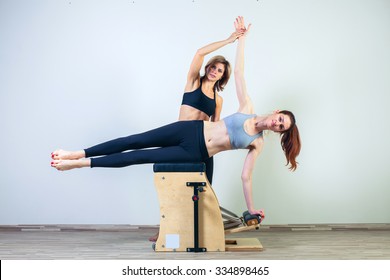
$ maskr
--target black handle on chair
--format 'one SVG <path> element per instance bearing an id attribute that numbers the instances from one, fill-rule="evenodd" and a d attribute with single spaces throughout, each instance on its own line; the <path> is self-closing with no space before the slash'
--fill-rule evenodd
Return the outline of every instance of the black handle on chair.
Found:
<path id="1" fill-rule="evenodd" d="M 246 211 L 243 213 L 243 217 L 246 225 L 247 223 L 248 227 L 249 225 L 253 225 L 260 224 L 261 222 L 261 216 L 259 215 L 253 215 L 248 212 L 250 211 Z"/>

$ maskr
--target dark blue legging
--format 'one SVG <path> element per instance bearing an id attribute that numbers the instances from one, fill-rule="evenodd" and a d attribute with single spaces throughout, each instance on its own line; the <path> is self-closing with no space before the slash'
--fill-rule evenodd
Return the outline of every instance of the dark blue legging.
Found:
<path id="1" fill-rule="evenodd" d="M 136 164 L 174 162 L 207 162 L 209 158 L 204 139 L 203 129 L 204 125 L 203 121 L 194 120 L 196 121 L 180 121 L 142 133 L 119 138 L 85 149 L 86 157 L 91 157 L 91 167 L 123 167 Z"/>
<path id="2" fill-rule="evenodd" d="M 206 174 L 207 178 L 210 183 L 211 184 L 212 184 L 213 170 L 213 157 L 209 157 L 211 158 L 204 159 L 203 162 L 205 163 L 206 167 Z"/>

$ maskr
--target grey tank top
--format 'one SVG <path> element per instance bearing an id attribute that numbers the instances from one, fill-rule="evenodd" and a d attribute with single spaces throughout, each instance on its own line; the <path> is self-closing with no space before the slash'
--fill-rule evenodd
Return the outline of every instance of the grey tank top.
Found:
<path id="1" fill-rule="evenodd" d="M 237 112 L 231 115 L 226 117 L 223 119 L 227 128 L 232 149 L 243 149 L 249 146 L 252 141 L 264 134 L 261 132 L 252 136 L 245 132 L 244 127 L 244 122 L 248 119 L 253 118 L 256 114 L 250 114 L 250 115 Z"/>

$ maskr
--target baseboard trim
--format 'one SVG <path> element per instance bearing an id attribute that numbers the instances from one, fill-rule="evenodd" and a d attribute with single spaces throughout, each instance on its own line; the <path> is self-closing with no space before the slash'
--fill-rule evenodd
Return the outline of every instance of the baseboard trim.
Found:
<path id="1" fill-rule="evenodd" d="M 21 224 L 17 225 L 0 225 L 0 232 L 35 231 L 51 231 L 55 232 L 90 231 L 117 232 L 151 231 L 155 231 L 158 230 L 159 225 L 138 225 L 116 224 L 111 225 L 109 224 Z M 357 224 L 296 224 L 262 225 L 260 227 L 260 231 L 341 231 L 345 230 L 366 231 L 368 230 L 373 231 L 390 231 L 390 223 L 361 223 Z"/>

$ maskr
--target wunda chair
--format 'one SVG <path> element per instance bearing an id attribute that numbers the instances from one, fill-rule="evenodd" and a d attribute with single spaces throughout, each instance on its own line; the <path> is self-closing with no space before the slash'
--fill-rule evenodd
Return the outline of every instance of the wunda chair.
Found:
<path id="1" fill-rule="evenodd" d="M 154 164 L 153 168 L 155 173 L 154 180 L 160 204 L 160 227 L 159 236 L 153 247 L 155 251 L 199 252 L 214 251 L 260 251 L 263 247 L 257 238 L 237 238 L 225 240 L 225 235 L 232 233 L 254 229 L 259 227 L 260 219 L 256 225 L 237 227 L 225 230 L 224 225 L 223 216 L 216 196 L 205 174 L 205 167 L 204 163 L 161 163 Z M 222 208 L 224 213 L 224 217 L 235 214 L 228 211 Z"/>

